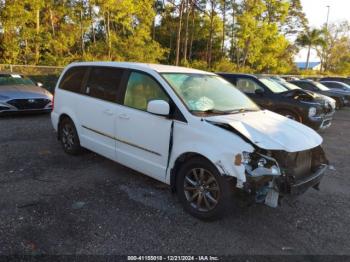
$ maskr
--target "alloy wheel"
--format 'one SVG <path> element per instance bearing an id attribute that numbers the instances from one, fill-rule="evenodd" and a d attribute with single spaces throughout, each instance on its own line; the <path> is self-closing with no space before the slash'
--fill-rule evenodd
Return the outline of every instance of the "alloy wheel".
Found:
<path id="1" fill-rule="evenodd" d="M 203 168 L 194 168 L 185 176 L 184 183 L 184 190 L 185 196 L 187 200 L 193 208 L 199 211 L 203 212 L 207 212 L 215 208 L 219 201 L 220 195 L 220 189 L 219 184 L 214 175 L 209 171 Z"/>
<path id="2" fill-rule="evenodd" d="M 74 130 L 72 126 L 68 124 L 67 124 L 63 126 L 62 131 L 62 137 L 61 137 L 64 147 L 68 150 L 72 149 L 75 143 L 75 135 Z"/>

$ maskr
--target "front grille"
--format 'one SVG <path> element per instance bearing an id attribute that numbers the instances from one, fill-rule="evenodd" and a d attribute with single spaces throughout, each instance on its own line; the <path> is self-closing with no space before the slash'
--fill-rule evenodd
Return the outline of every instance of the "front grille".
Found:
<path id="1" fill-rule="evenodd" d="M 15 107 L 20 110 L 43 109 L 45 106 L 51 101 L 48 99 L 15 99 L 7 102 L 9 104 Z"/>
<path id="2" fill-rule="evenodd" d="M 303 151 L 294 153 L 281 152 L 276 155 L 276 159 L 280 165 L 280 166 L 284 171 L 288 177 L 295 179 L 293 180 L 298 180 L 308 176 L 312 172 L 311 167 L 312 169 L 312 150 L 305 150 L 307 151 Z"/>

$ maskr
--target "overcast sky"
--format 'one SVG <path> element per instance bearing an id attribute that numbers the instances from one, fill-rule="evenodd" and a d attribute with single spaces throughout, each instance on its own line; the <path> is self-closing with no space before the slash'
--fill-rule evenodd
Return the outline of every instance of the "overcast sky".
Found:
<path id="1" fill-rule="evenodd" d="M 326 6 L 330 5 L 330 10 L 329 23 L 342 21 L 347 20 L 350 22 L 350 0 L 301 0 L 303 7 L 305 13 L 309 21 L 311 27 L 315 27 L 319 28 L 326 23 L 327 17 L 327 8 Z M 297 61 L 306 61 L 306 57 L 307 53 L 306 50 L 302 50 L 295 59 Z M 319 61 L 314 51 L 309 61 Z"/>

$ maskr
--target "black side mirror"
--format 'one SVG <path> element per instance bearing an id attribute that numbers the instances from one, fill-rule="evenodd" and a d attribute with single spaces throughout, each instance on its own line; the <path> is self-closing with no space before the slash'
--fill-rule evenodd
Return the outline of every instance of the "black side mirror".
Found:
<path id="1" fill-rule="evenodd" d="M 264 90 L 262 89 L 256 89 L 255 92 L 256 95 L 263 95 L 264 94 Z"/>

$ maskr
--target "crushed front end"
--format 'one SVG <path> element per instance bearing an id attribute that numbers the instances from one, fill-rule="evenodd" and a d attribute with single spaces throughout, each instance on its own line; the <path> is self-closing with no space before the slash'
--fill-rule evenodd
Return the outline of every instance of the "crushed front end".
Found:
<path id="1" fill-rule="evenodd" d="M 291 153 L 283 151 L 268 151 L 258 149 L 252 153 L 244 153 L 242 162 L 245 166 L 247 180 L 244 186 L 245 190 L 255 197 L 255 201 L 259 203 L 264 203 L 272 207 L 277 207 L 278 203 L 278 199 L 282 196 L 297 195 L 304 193 L 308 189 L 312 187 L 318 189 L 321 181 L 328 167 L 328 161 L 321 146 L 317 147 L 309 150 L 299 152 Z"/>

